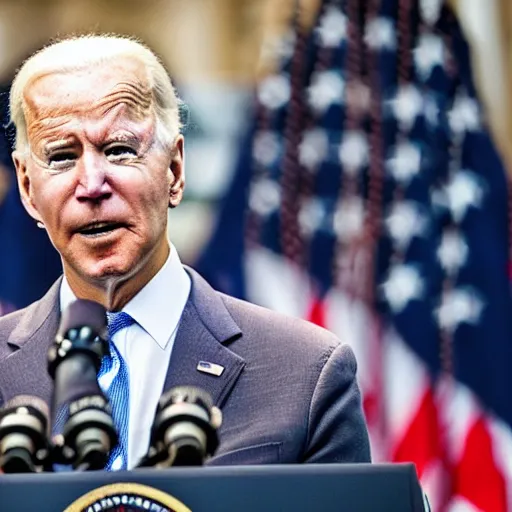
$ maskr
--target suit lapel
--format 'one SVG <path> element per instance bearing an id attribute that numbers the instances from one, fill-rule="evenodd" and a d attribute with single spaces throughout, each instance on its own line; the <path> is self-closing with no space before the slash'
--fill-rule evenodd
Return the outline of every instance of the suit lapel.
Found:
<path id="1" fill-rule="evenodd" d="M 59 279 L 50 289 L 44 297 L 26 309 L 19 322 L 8 338 L 7 343 L 13 350 L 12 354 L 0 362 L 0 372 L 4 385 L 1 391 L 5 402 L 16 395 L 27 394 L 39 396 L 49 403 L 51 399 L 53 384 L 47 370 L 47 356 L 48 350 L 55 337 L 58 327 L 60 314 L 59 301 L 59 294 L 61 279 Z"/>
<path id="2" fill-rule="evenodd" d="M 225 306 L 220 295 L 211 288 L 194 270 L 185 267 L 191 279 L 191 292 L 181 318 L 172 353 L 164 387 L 164 392 L 173 387 L 183 385 L 200 387 L 211 394 L 215 404 L 221 407 L 232 389 L 245 364 L 244 360 L 225 346 L 227 342 L 233 341 L 242 335 L 240 328 L 234 321 Z M 197 369 L 199 362 L 213 363 L 223 368 L 222 373 L 218 376 L 203 372 Z"/>

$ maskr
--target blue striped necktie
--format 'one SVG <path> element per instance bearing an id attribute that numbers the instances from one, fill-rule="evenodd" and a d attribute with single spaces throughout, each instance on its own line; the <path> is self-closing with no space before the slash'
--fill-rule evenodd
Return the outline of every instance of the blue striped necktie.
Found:
<path id="1" fill-rule="evenodd" d="M 125 312 L 113 313 L 107 312 L 110 353 L 104 356 L 98 376 L 98 383 L 111 404 L 113 420 L 119 436 L 119 441 L 112 451 L 105 468 L 108 471 L 127 469 L 128 457 L 128 435 L 129 413 L 129 377 L 127 365 L 112 340 L 117 332 L 134 324 L 134 319 Z"/>

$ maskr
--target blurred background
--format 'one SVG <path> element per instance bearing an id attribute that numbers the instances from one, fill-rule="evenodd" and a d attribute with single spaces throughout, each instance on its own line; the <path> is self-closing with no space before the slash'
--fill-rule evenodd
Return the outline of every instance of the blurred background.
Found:
<path id="1" fill-rule="evenodd" d="M 11 78 L 24 58 L 53 38 L 73 33 L 106 31 L 138 36 L 157 52 L 167 66 L 184 104 L 187 185 L 185 202 L 170 213 L 170 235 L 184 262 L 198 269 L 217 289 L 313 322 L 331 330 L 355 348 L 374 461 L 413 461 L 435 511 L 512 511 L 512 399 L 511 206 L 508 175 L 512 170 L 512 7 L 508 0 L 149 0 L 0 0 L 0 94 L 5 131 L 0 136 L 0 315 L 18 309 L 41 297 L 60 272 L 60 261 L 45 235 L 22 209 L 10 157 L 12 137 L 6 107 Z"/>

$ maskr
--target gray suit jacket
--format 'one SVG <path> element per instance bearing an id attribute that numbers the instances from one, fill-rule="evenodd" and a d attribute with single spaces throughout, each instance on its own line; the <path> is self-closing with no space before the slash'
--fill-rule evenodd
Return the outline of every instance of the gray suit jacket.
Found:
<path id="1" fill-rule="evenodd" d="M 209 464 L 248 464 L 322 462 L 370 462 L 369 444 L 356 377 L 356 361 L 350 348 L 327 331 L 304 321 L 288 317 L 216 292 L 194 270 L 187 269 L 192 281 L 191 293 L 183 313 L 174 346 L 165 383 L 165 390 L 178 385 L 195 385 L 210 392 L 223 414 L 219 448 Z M 55 336 L 60 318 L 59 296 L 60 278 L 42 299 L 24 309 L 0 318 L 0 405 L 18 394 L 28 394 L 40 396 L 50 403 L 53 385 L 46 368 L 47 351 Z M 226 368 L 219 378 L 196 370 L 200 360 L 216 363 Z"/>

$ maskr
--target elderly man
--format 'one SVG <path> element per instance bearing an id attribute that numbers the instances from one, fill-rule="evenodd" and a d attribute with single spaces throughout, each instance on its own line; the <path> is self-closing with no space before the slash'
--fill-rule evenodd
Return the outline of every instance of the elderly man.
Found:
<path id="1" fill-rule="evenodd" d="M 300 320 L 287 317 L 216 292 L 192 269 L 184 267 L 168 238 L 167 209 L 179 206 L 184 190 L 184 140 L 180 130 L 177 98 L 169 77 L 156 56 L 144 45 L 124 37 L 90 36 L 58 41 L 37 53 L 23 64 L 11 88 L 10 109 L 17 136 L 13 155 L 22 200 L 29 214 L 47 233 L 62 259 L 63 275 L 40 301 L 0 319 L 0 405 L 19 393 L 36 394 L 49 401 L 53 387 L 46 370 L 47 351 L 57 329 L 61 311 L 76 298 L 93 299 L 130 320 L 109 340 L 127 377 L 124 382 L 128 424 L 124 426 L 113 415 L 119 431 L 127 431 L 115 460 L 109 461 L 108 469 L 132 468 L 146 452 L 157 402 L 162 392 L 176 385 L 194 385 L 208 390 L 223 413 L 219 449 L 209 464 L 297 463 L 308 462 L 370 462 L 369 444 L 356 377 L 356 363 L 351 349 L 327 331 Z M 99 383 L 108 395 L 109 379 L 100 373 Z"/>

